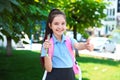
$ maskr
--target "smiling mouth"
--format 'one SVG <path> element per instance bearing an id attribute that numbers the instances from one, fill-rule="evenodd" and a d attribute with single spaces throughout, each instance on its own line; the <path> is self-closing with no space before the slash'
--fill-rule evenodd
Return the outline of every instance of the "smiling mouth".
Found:
<path id="1" fill-rule="evenodd" d="M 55 31 L 61 32 L 65 31 L 63 30 L 57 30 Z"/>

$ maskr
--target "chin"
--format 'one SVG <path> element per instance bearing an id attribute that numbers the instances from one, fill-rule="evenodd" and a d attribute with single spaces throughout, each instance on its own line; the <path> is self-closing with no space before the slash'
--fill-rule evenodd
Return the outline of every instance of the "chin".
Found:
<path id="1" fill-rule="evenodd" d="M 63 35 L 63 33 L 58 33 L 58 35 Z"/>

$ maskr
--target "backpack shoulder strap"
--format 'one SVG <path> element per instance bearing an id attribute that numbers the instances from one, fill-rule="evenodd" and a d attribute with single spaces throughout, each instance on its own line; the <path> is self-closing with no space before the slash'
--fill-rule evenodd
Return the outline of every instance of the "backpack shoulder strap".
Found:
<path id="1" fill-rule="evenodd" d="M 54 44 L 52 36 L 50 39 L 51 46 L 48 50 L 48 54 L 52 59 L 54 48 Z"/>
<path id="2" fill-rule="evenodd" d="M 72 44 L 70 39 L 67 35 L 66 37 L 66 42 L 65 43 L 69 51 L 73 61 L 74 63 L 74 57 L 75 55 L 72 48 Z M 51 46 L 48 50 L 48 54 L 52 59 L 54 49 L 54 45 L 53 38 L 50 38 Z"/>
<path id="3" fill-rule="evenodd" d="M 67 35 L 66 38 L 66 45 L 71 55 L 73 62 L 74 62 L 75 53 L 73 51 L 72 47 L 72 43 L 69 37 Z"/>

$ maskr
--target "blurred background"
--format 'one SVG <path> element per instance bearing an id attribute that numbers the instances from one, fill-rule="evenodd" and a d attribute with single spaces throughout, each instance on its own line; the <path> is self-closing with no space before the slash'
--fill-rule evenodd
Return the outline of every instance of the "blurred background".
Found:
<path id="1" fill-rule="evenodd" d="M 75 50 L 76 54 L 77 61 L 78 61 L 82 71 L 83 75 L 83 80 L 120 80 L 120 52 L 120 18 L 120 0 L 0 0 L 0 76 L 0 80 L 7 80 L 11 78 L 11 80 L 32 80 L 37 79 L 41 80 L 43 72 L 39 60 L 41 45 L 42 44 L 45 32 L 47 16 L 48 16 L 50 10 L 56 8 L 60 9 L 64 12 L 65 12 L 67 20 L 67 30 L 65 33 L 66 35 L 76 39 L 79 42 L 86 42 L 87 38 L 91 38 L 91 43 L 93 43 L 94 47 L 94 51 L 90 52 L 86 50 L 76 51 Z M 29 73 L 37 73 L 37 75 L 33 75 Z M 36 61 L 31 61 L 34 59 Z M 18 79 L 18 77 L 22 78 Z M 6 75 L 8 78 L 5 77 Z M 26 73 L 23 72 L 26 71 Z M 30 65 L 35 65 L 33 66 Z"/>

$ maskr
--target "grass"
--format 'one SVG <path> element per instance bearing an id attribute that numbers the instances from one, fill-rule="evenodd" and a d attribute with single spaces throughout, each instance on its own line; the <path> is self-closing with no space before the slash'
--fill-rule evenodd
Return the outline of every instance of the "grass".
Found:
<path id="1" fill-rule="evenodd" d="M 0 54 L 0 80 L 42 80 L 43 70 L 40 63 L 40 52 L 38 51 L 19 50 L 13 50 L 13 55 L 10 57 L 6 56 L 5 51 L 1 51 Z M 119 61 L 115 61 L 107 59 L 102 59 L 96 58 L 86 55 L 81 55 L 81 56 L 77 58 L 77 60 L 81 68 L 83 77 L 83 80 L 120 80 L 120 63 Z"/>
<path id="2" fill-rule="evenodd" d="M 10 57 L 6 56 L 6 54 L 0 54 L 0 80 L 41 80 L 42 74 L 43 74 L 43 70 L 40 65 L 40 58 L 39 60 L 40 55 L 39 52 L 29 51 L 23 51 L 17 50 L 19 51 L 13 51 L 13 55 Z"/>
<path id="3" fill-rule="evenodd" d="M 118 61 L 114 61 L 109 59 L 97 58 L 94 57 L 94 58 L 91 56 L 81 55 L 81 57 L 79 58 L 77 58 L 77 60 L 81 69 L 82 69 L 82 72 L 83 80 L 120 80 L 120 62 Z"/>

